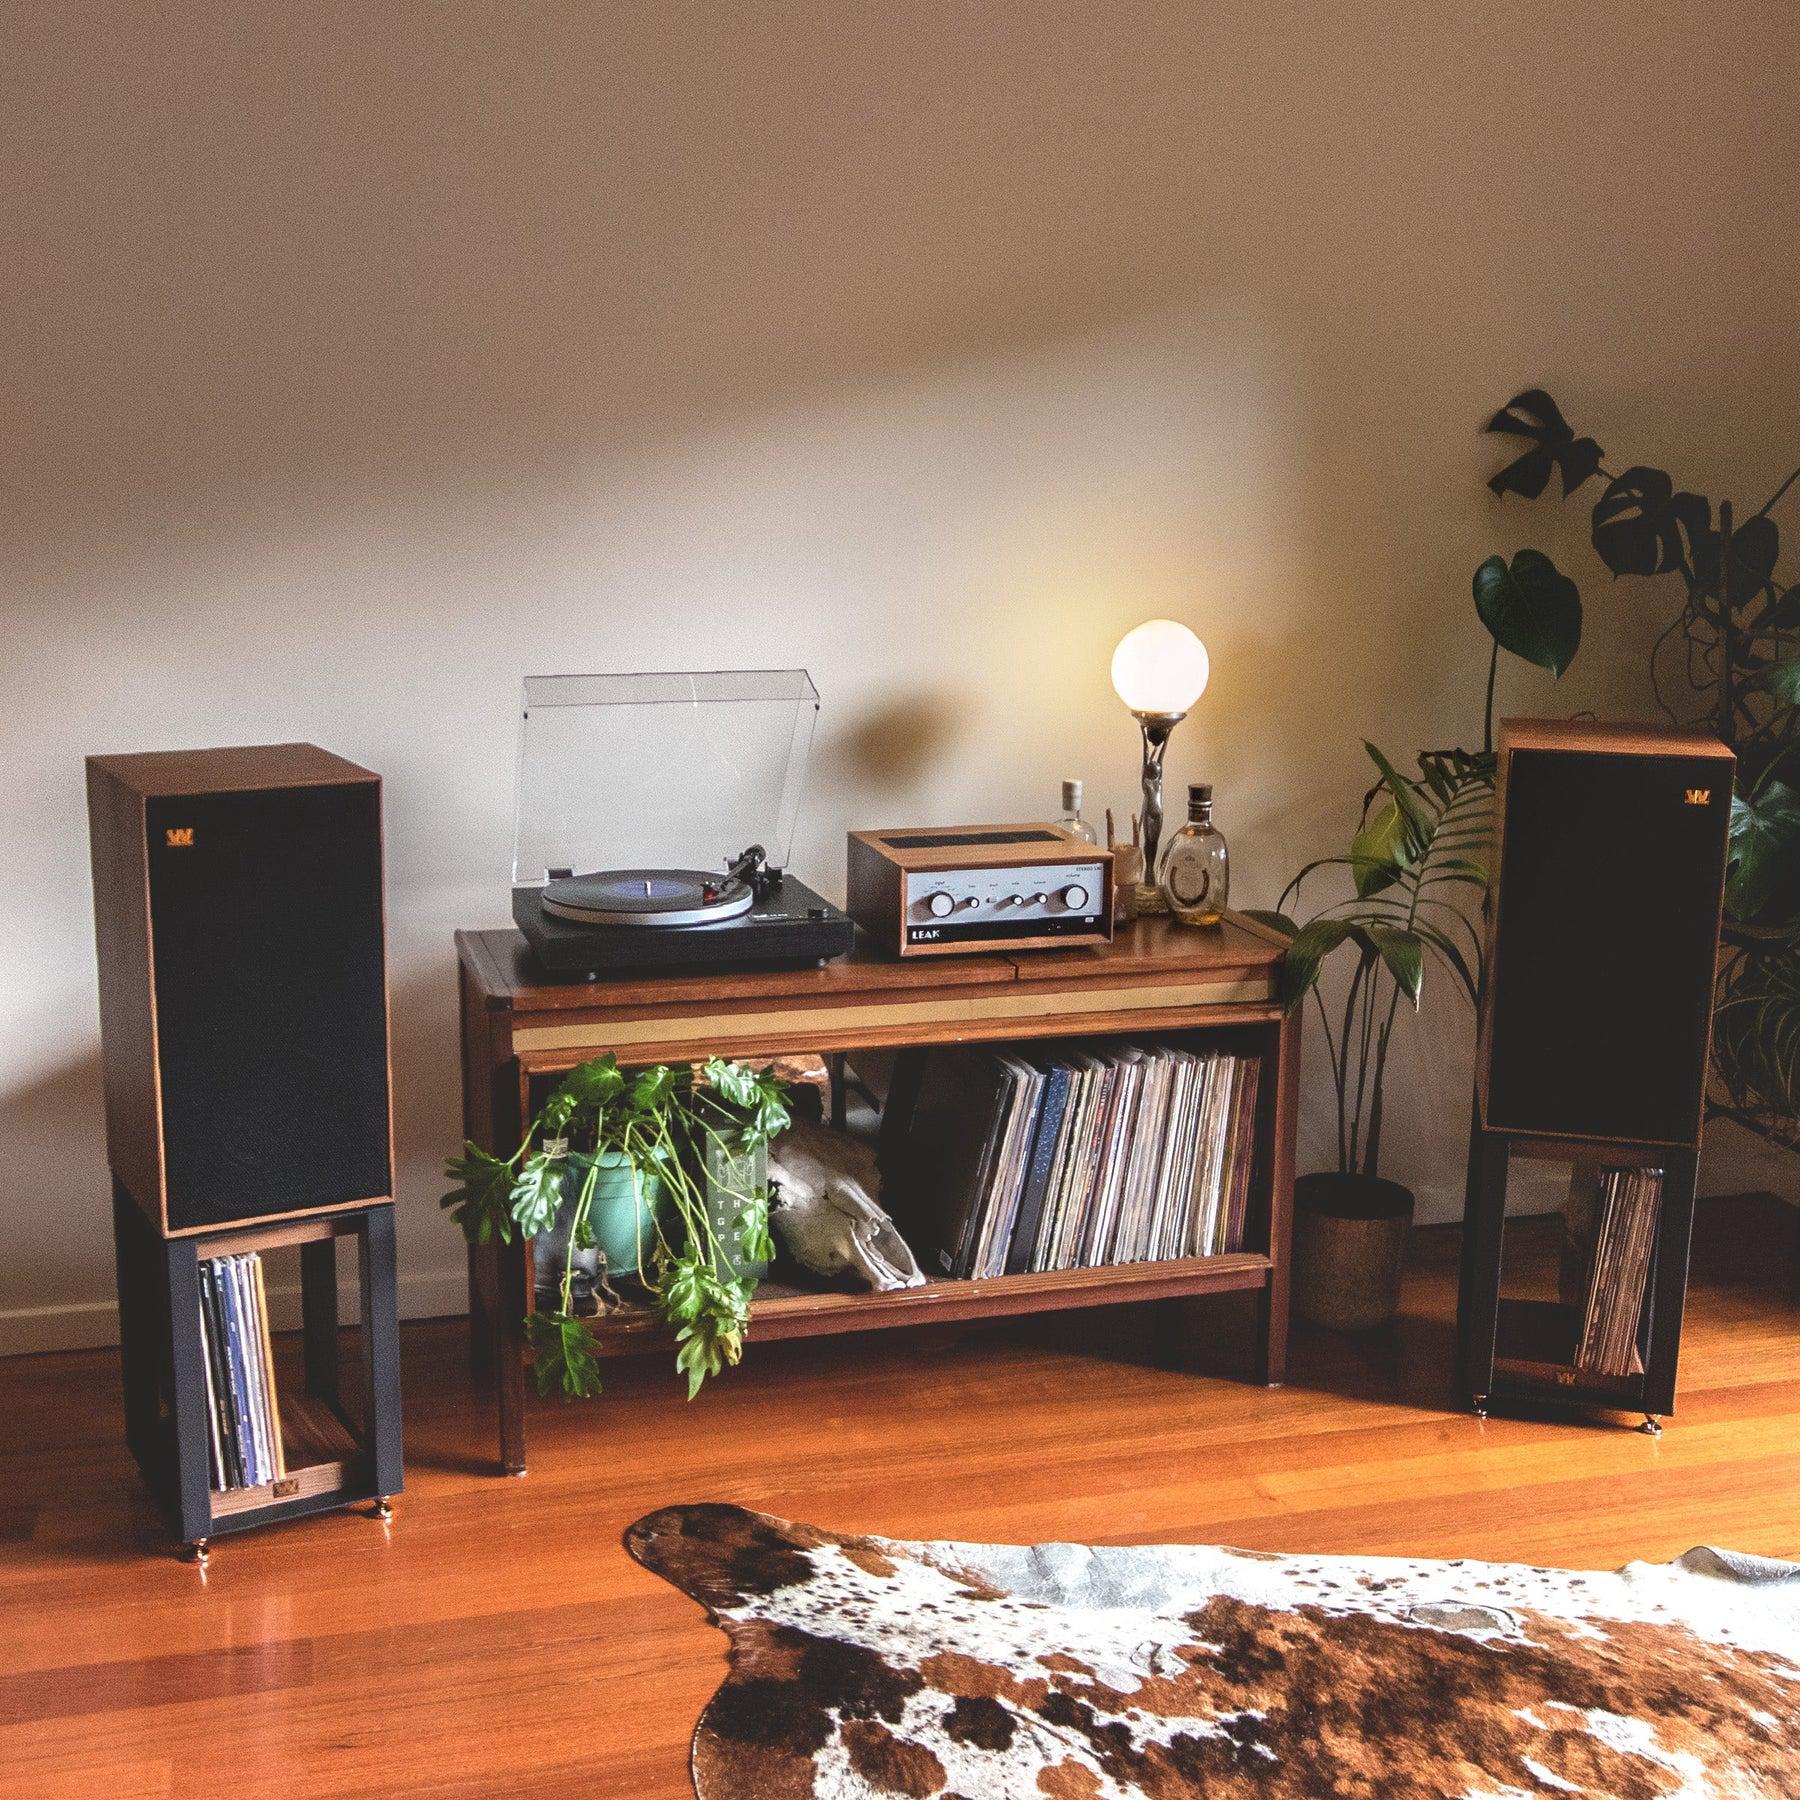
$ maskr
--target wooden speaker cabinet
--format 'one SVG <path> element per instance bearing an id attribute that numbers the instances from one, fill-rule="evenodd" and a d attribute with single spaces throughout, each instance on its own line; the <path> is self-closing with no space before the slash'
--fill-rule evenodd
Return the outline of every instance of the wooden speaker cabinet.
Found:
<path id="1" fill-rule="evenodd" d="M 116 1177 L 161 1234 L 175 1236 L 292 1215 L 356 1208 L 393 1194 L 380 782 L 374 773 L 308 744 L 91 757 L 87 769 L 109 1161 Z"/>
<path id="2" fill-rule="evenodd" d="M 1499 877 L 1493 896 L 1480 1061 L 1482 1124 L 1509 1133 L 1694 1146 L 1699 1138 L 1723 892 L 1734 757 L 1718 739 L 1691 732 L 1564 722 L 1506 721 L 1499 745 Z"/>
<path id="3" fill-rule="evenodd" d="M 1730 748 L 1706 734 L 1671 729 L 1513 720 L 1502 724 L 1498 763 L 1499 857 L 1491 902 L 1458 1311 L 1458 1388 L 1478 1413 L 1499 1404 L 1641 1410 L 1651 1432 L 1674 1407 L 1708 1061 L 1734 761 Z M 1654 1211 L 1609 1211 L 1586 1251 L 1582 1281 L 1553 1298 L 1501 1293 L 1508 1171 L 1513 1157 L 1562 1162 L 1591 1170 L 1656 1171 Z"/>

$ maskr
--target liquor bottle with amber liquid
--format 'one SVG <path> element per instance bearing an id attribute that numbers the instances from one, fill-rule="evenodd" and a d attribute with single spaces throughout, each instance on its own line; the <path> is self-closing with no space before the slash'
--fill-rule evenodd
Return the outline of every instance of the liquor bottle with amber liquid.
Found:
<path id="1" fill-rule="evenodd" d="M 1212 822 L 1212 785 L 1194 783 L 1188 787 L 1188 820 L 1171 838 L 1163 854 L 1158 884 L 1171 915 L 1184 924 L 1204 926 L 1218 924 L 1228 901 L 1229 870 L 1226 840 Z"/>

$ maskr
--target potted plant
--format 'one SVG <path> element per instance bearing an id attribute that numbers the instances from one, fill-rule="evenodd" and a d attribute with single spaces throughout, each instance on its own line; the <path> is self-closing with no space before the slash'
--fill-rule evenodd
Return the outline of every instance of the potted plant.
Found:
<path id="1" fill-rule="evenodd" d="M 574 1311 L 579 1261 L 592 1253 L 603 1272 L 636 1275 L 677 1337 L 676 1367 L 687 1375 L 691 1399 L 707 1378 L 740 1361 L 752 1294 L 771 1256 L 766 1146 L 790 1121 L 788 1085 L 741 1063 L 715 1058 L 695 1069 L 660 1066 L 627 1073 L 610 1053 L 572 1069 L 551 1094 L 510 1157 L 502 1159 L 471 1143 L 445 1169 L 456 1186 L 441 1199 L 471 1243 L 510 1242 L 515 1229 L 562 1256 L 554 1304 L 537 1308 L 526 1320 L 540 1392 L 580 1398 L 600 1391 L 599 1371 L 589 1327 Z"/>
<path id="2" fill-rule="evenodd" d="M 1490 556 L 1475 571 L 1472 586 L 1476 612 L 1492 639 L 1480 750 L 1421 751 L 1417 777 L 1404 774 L 1371 742 L 1363 745 L 1377 772 L 1347 852 L 1310 861 L 1287 885 L 1275 910 L 1250 913 L 1290 939 L 1280 972 L 1281 994 L 1291 1008 L 1313 997 L 1332 1070 L 1337 1116 L 1337 1167 L 1303 1176 L 1297 1181 L 1293 1303 L 1302 1317 L 1331 1328 L 1368 1329 L 1386 1322 L 1395 1310 L 1414 1196 L 1380 1173 L 1385 1089 L 1391 1043 L 1402 1000 L 1419 1009 L 1427 967 L 1439 966 L 1474 1005 L 1479 997 L 1483 943 L 1476 915 L 1488 888 L 1495 770 L 1493 727 L 1496 679 L 1502 650 L 1561 676 L 1579 648 L 1582 609 L 1577 588 L 1543 552 L 1526 549 L 1511 560 Z M 1300 921 L 1290 911 L 1318 871 L 1347 870 L 1351 891 Z M 1330 958 L 1350 962 L 1346 987 L 1329 1008 L 1319 978 Z"/>

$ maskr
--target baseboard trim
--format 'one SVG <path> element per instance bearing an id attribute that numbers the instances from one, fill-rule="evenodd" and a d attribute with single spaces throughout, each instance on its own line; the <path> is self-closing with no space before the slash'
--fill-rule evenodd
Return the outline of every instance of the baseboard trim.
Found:
<path id="1" fill-rule="evenodd" d="M 110 1299 L 30 1308 L 0 1309 L 0 1357 L 111 1346 L 118 1342 L 117 1304 Z M 461 1269 L 400 1275 L 397 1285 L 400 1317 L 409 1319 L 460 1316 L 467 1311 L 466 1272 Z M 270 1289 L 272 1324 L 276 1330 L 295 1329 L 299 1323 L 298 1288 L 292 1285 Z M 340 1314 L 347 1323 L 356 1320 L 360 1296 L 356 1280 L 340 1282 Z"/>

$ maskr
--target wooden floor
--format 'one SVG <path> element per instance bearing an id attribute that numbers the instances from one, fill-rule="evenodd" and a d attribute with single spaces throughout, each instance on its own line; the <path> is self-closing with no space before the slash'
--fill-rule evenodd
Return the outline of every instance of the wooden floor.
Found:
<path id="1" fill-rule="evenodd" d="M 1290 1385 L 1268 1392 L 1229 1379 L 1248 1327 L 1231 1299 L 1202 1316 L 1218 1375 L 1170 1372 L 1149 1354 L 1159 1322 L 1141 1311 L 1075 1315 L 947 1339 L 910 1335 L 753 1347 L 750 1366 L 689 1407 L 662 1359 L 611 1368 L 608 1397 L 587 1407 L 539 1406 L 528 1478 L 490 1476 L 491 1413 L 467 1388 L 461 1326 L 429 1323 L 405 1330 L 408 1490 L 391 1525 L 343 1514 L 223 1542 L 205 1574 L 173 1559 L 121 1446 L 115 1357 L 97 1352 L 0 1362 L 0 1794 L 33 1796 L 468 1796 L 582 1793 L 624 1797 L 685 1795 L 688 1732 L 721 1673 L 721 1641 L 688 1602 L 629 1563 L 618 1544 L 628 1522 L 665 1502 L 727 1499 L 847 1530 L 995 1539 L 1208 1540 L 1291 1550 L 1462 1555 L 1602 1567 L 1711 1542 L 1800 1559 L 1800 1317 L 1785 1288 L 1793 1216 L 1764 1202 L 1726 1202 L 1703 1209 L 1679 1413 L 1660 1442 L 1615 1426 L 1476 1419 L 1448 1410 L 1454 1232 L 1421 1233 L 1399 1328 L 1363 1343 L 1298 1332 Z"/>

